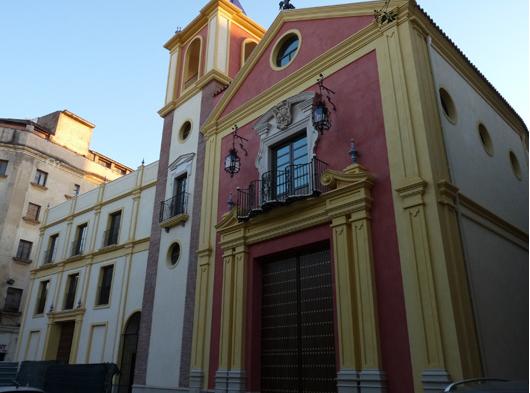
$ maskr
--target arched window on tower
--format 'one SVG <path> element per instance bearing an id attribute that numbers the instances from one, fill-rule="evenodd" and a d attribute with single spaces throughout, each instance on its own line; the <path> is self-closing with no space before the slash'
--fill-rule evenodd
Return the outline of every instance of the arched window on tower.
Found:
<path id="1" fill-rule="evenodd" d="M 197 37 L 192 42 L 188 47 L 186 54 L 186 60 L 184 70 L 184 89 L 186 89 L 196 82 L 198 78 L 199 74 L 200 61 L 201 45 L 201 39 Z"/>
<path id="2" fill-rule="evenodd" d="M 248 40 L 243 41 L 242 56 L 242 61 L 241 66 L 242 66 L 246 63 L 256 47 L 258 46 L 257 42 Z"/>

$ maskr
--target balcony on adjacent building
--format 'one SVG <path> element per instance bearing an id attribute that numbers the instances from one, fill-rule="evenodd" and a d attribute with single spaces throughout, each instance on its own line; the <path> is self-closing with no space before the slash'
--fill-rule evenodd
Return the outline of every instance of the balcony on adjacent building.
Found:
<path id="1" fill-rule="evenodd" d="M 182 192 L 169 199 L 165 201 L 161 202 L 160 214 L 159 219 L 161 227 L 166 228 L 166 230 L 180 223 L 184 223 L 189 218 L 188 213 L 188 207 L 189 193 Z"/>
<path id="2" fill-rule="evenodd" d="M 306 164 L 289 165 L 281 170 L 275 170 L 264 173 L 259 180 L 252 181 L 247 189 L 238 189 L 237 210 L 237 216 L 240 221 L 245 221 L 257 215 L 265 212 L 275 207 L 286 205 L 295 201 L 317 196 L 327 191 L 327 187 L 322 185 L 320 181 L 320 177 L 327 168 L 327 164 L 315 158 L 310 162 Z"/>
<path id="3" fill-rule="evenodd" d="M 85 240 L 83 237 L 82 239 L 78 239 L 72 242 L 71 247 L 71 257 L 74 257 L 83 255 L 85 247 Z"/>
<path id="4" fill-rule="evenodd" d="M 56 248 L 51 248 L 53 249 L 48 249 L 45 251 L 44 258 L 44 264 L 48 264 L 56 262 L 55 261 Z"/>

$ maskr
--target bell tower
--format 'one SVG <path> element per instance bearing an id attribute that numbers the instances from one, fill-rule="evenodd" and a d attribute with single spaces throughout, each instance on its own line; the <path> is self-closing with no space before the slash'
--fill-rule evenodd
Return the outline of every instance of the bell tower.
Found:
<path id="1" fill-rule="evenodd" d="M 176 101 L 182 102 L 193 95 L 210 81 L 215 80 L 225 85 L 229 83 L 235 76 L 264 34 L 265 30 L 246 15 L 241 3 L 237 0 L 213 0 L 200 10 L 199 15 L 182 30 L 178 30 L 175 34 L 164 46 L 170 53 L 170 65 L 166 92 L 165 107 L 160 111 L 162 116 L 169 111 L 177 106 Z"/>
<path id="2" fill-rule="evenodd" d="M 134 381 L 133 393 L 177 392 L 183 389 L 199 389 L 206 383 L 203 360 L 208 358 L 201 355 L 194 361 L 192 356 L 193 321 L 199 242 L 205 142 L 200 131 L 201 125 L 215 106 L 219 93 L 230 83 L 265 33 L 264 29 L 248 17 L 237 0 L 211 0 L 201 10 L 198 16 L 184 28 L 179 30 L 164 46 L 170 53 L 169 69 L 164 107 L 158 112 L 164 121 L 157 178 L 156 192 L 146 273 Z M 176 255 L 174 264 L 168 264 L 168 255 Z"/>

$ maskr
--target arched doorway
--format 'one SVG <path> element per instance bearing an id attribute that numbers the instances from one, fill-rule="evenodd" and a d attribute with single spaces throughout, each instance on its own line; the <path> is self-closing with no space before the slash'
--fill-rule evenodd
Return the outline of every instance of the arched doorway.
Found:
<path id="1" fill-rule="evenodd" d="M 122 337 L 122 353 L 120 365 L 120 373 L 119 378 L 118 393 L 131 393 L 133 381 L 136 358 L 138 338 L 141 312 L 135 312 L 129 319 L 124 330 Z"/>

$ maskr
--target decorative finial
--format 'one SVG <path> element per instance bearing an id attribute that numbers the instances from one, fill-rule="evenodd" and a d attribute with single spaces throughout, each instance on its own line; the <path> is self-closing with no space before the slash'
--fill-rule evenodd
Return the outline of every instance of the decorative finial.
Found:
<path id="1" fill-rule="evenodd" d="M 234 208 L 235 204 L 235 202 L 233 200 L 233 194 L 231 193 L 229 193 L 227 204 L 228 206 L 228 210 L 230 211 Z"/>
<path id="2" fill-rule="evenodd" d="M 390 0 L 386 0 L 384 6 L 379 10 L 374 10 L 374 15 L 376 20 L 379 25 L 387 24 L 391 23 L 397 19 L 397 11 L 395 10 L 389 10 L 389 8 Z"/>
<path id="3" fill-rule="evenodd" d="M 290 3 L 290 0 L 284 0 L 279 3 L 279 6 L 280 10 L 284 10 L 295 9 L 295 6 Z"/>
<path id="4" fill-rule="evenodd" d="M 351 150 L 349 151 L 350 157 L 351 155 L 352 164 L 357 164 L 359 154 L 356 148 L 356 145 L 354 140 L 352 137 L 351 142 Z"/>
<path id="5" fill-rule="evenodd" d="M 145 164 L 145 159 L 142 159 L 141 165 L 144 166 Z"/>

